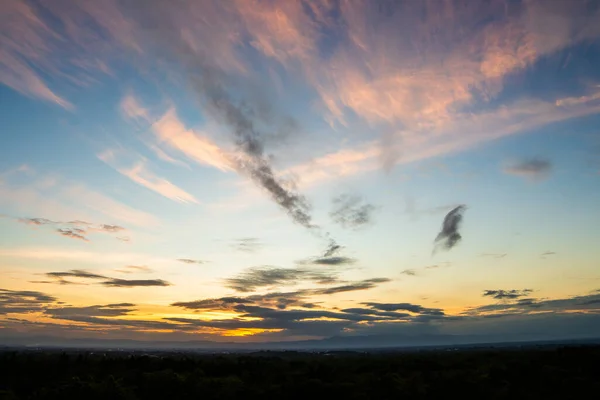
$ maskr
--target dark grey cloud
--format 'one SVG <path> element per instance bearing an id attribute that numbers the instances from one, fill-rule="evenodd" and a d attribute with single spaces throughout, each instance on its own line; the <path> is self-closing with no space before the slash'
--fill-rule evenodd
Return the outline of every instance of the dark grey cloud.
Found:
<path id="1" fill-rule="evenodd" d="M 0 315 L 12 313 L 27 313 L 41 311 L 50 304 L 54 303 L 58 300 L 53 296 L 37 291 L 17 291 L 0 288 Z"/>
<path id="2" fill-rule="evenodd" d="M 323 254 L 322 258 L 328 258 L 333 256 L 337 254 L 343 247 L 335 242 L 335 240 L 331 239 L 327 248 Z"/>
<path id="3" fill-rule="evenodd" d="M 483 295 L 485 297 L 490 297 L 501 300 L 508 299 L 515 299 L 529 295 L 533 290 L 531 289 L 524 289 L 520 290 L 516 289 L 509 290 L 484 290 Z"/>
<path id="4" fill-rule="evenodd" d="M 540 256 L 542 258 L 547 258 L 545 257 L 556 255 L 556 252 L 552 251 L 545 251 L 547 252 L 543 252 Z"/>
<path id="5" fill-rule="evenodd" d="M 161 279 L 136 280 L 130 280 L 122 279 L 112 278 L 108 280 L 101 282 L 102 285 L 112 287 L 138 287 L 161 286 L 170 286 L 170 283 Z"/>
<path id="6" fill-rule="evenodd" d="M 182 258 L 178 258 L 177 261 L 188 264 L 202 264 L 206 263 L 206 261 L 194 259 Z"/>
<path id="7" fill-rule="evenodd" d="M 357 308 L 350 308 L 342 309 L 343 312 L 355 314 L 370 315 L 389 318 L 394 319 L 407 319 L 413 315 L 409 313 L 400 313 L 393 311 L 381 311 L 370 308 L 361 308 L 355 307 Z"/>
<path id="8" fill-rule="evenodd" d="M 56 230 L 60 235 L 67 237 L 84 241 L 89 242 L 89 239 L 83 235 L 87 232 L 83 230 L 75 228 L 70 229 L 68 228 L 60 228 Z"/>
<path id="9" fill-rule="evenodd" d="M 365 204 L 363 199 L 359 196 L 344 194 L 333 199 L 333 209 L 329 214 L 333 222 L 345 228 L 349 228 L 354 229 L 362 227 L 371 223 L 373 217 L 373 213 L 378 208 L 371 204 Z"/>
<path id="10" fill-rule="evenodd" d="M 64 278 L 73 278 L 88 279 L 94 281 L 104 286 L 113 287 L 136 287 L 159 286 L 170 286 L 171 284 L 161 279 L 133 280 L 114 278 L 89 272 L 82 270 L 69 270 L 71 271 L 59 272 L 52 272 L 46 273 L 46 276 L 55 279 L 52 281 L 37 281 L 40 283 L 76 284 L 73 282 L 64 280 Z"/>
<path id="11" fill-rule="evenodd" d="M 417 274 L 416 270 L 414 269 L 407 269 L 405 270 L 404 270 L 400 273 L 402 274 L 410 276 L 416 276 Z"/>
<path id="12" fill-rule="evenodd" d="M 440 246 L 444 249 L 448 250 L 453 248 L 462 238 L 459 232 L 460 225 L 463 218 L 463 214 L 466 209 L 466 205 L 459 205 L 447 214 L 444 219 L 441 230 L 435 239 L 436 247 Z"/>
<path id="13" fill-rule="evenodd" d="M 248 237 L 244 238 L 240 238 L 233 240 L 232 247 L 238 251 L 250 253 L 254 253 L 263 247 L 263 243 L 261 243 L 259 239 L 254 237 Z"/>
<path id="14" fill-rule="evenodd" d="M 106 276 L 88 272 L 84 270 L 72 270 L 64 272 L 50 272 L 45 274 L 49 277 L 58 278 L 73 277 L 77 278 L 92 279 L 107 279 Z"/>
<path id="15" fill-rule="evenodd" d="M 550 175 L 552 168 L 552 163 L 548 160 L 537 158 L 533 158 L 519 161 L 505 167 L 504 172 L 508 174 L 520 176 L 533 180 L 539 180 L 546 179 Z"/>
<path id="16" fill-rule="evenodd" d="M 57 318 L 61 318 L 75 316 L 115 317 L 127 315 L 136 310 L 135 305 L 131 303 L 115 303 L 117 304 L 97 305 L 82 307 L 53 307 L 45 310 L 45 314 Z"/>
<path id="17" fill-rule="evenodd" d="M 250 292 L 262 287 L 268 287 L 286 285 L 292 285 L 302 281 L 309 281 L 321 284 L 331 284 L 339 281 L 337 274 L 320 269 L 310 268 L 282 268 L 267 266 L 253 268 L 234 277 L 225 280 L 225 286 L 240 292 Z"/>
<path id="18" fill-rule="evenodd" d="M 517 297 L 509 293 L 509 297 L 503 296 L 499 299 L 504 301 L 476 307 L 469 308 L 462 314 L 472 316 L 482 316 L 513 315 L 526 315 L 533 312 L 542 311 L 558 313 L 563 312 L 572 312 L 591 311 L 600 312 L 600 293 L 596 293 L 557 299 L 540 299 L 525 297 L 526 293 L 522 296 L 517 296 L 524 293 L 516 293 Z M 487 297 L 495 297 L 493 293 Z"/>
<path id="19" fill-rule="evenodd" d="M 348 257 L 340 256 L 334 256 L 332 257 L 323 257 L 310 260 L 306 260 L 301 263 L 308 263 L 318 265 L 330 265 L 334 266 L 341 265 L 348 265 L 356 263 L 356 259 Z"/>
<path id="20" fill-rule="evenodd" d="M 265 190 L 276 204 L 289 215 L 294 222 L 309 229 L 313 228 L 310 203 L 304 196 L 296 191 L 292 183 L 277 177 L 271 165 L 270 157 L 265 154 L 265 144 L 274 132 L 292 132 L 298 129 L 297 122 L 287 116 L 277 115 L 273 106 L 251 92 L 244 93 L 247 97 L 241 99 L 240 94 L 243 90 L 242 82 L 237 82 L 234 87 L 231 77 L 211 62 L 211 58 L 198 55 L 187 41 L 181 41 L 178 26 L 166 27 L 164 19 L 160 18 L 158 22 L 163 28 L 161 32 L 162 39 L 166 40 L 187 69 L 189 79 L 205 111 L 229 128 L 238 149 L 246 155 L 234 160 L 237 170 L 250 178 L 254 183 Z"/>
<path id="21" fill-rule="evenodd" d="M 412 313 L 428 315 L 437 315 L 441 316 L 444 315 L 443 310 L 435 308 L 427 308 L 420 305 L 409 303 L 387 303 L 369 302 L 365 302 L 360 304 L 362 304 L 376 310 L 387 311 L 408 311 Z"/>
<path id="22" fill-rule="evenodd" d="M 378 284 L 390 282 L 391 280 L 387 278 L 373 278 L 344 285 L 327 288 L 319 289 L 315 289 L 311 290 L 311 294 L 321 294 L 325 295 L 345 292 L 370 289 L 376 287 Z"/>
<path id="23" fill-rule="evenodd" d="M 254 305 L 284 309 L 290 306 L 301 306 L 307 303 L 307 298 L 320 295 L 330 295 L 338 293 L 356 291 L 367 290 L 375 287 L 379 284 L 391 281 L 386 278 L 373 278 L 360 281 L 351 282 L 346 284 L 324 288 L 310 289 L 305 289 L 289 292 L 275 292 L 264 294 L 260 294 L 241 297 L 233 296 L 184 302 L 177 302 L 170 305 L 195 310 L 233 310 L 238 305 Z"/>

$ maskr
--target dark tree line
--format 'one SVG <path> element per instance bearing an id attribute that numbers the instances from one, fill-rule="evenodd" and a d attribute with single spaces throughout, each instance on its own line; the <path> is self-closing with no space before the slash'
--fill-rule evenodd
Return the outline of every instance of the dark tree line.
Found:
<path id="1" fill-rule="evenodd" d="M 550 399 L 591 398 L 600 393 L 600 347 L 567 347 L 547 350 L 502 350 L 365 354 L 353 353 L 324 355 L 301 353 L 268 353 L 241 355 L 202 355 L 184 354 L 140 355 L 124 353 L 91 354 L 84 352 L 26 352 L 8 351 L 0 353 L 0 399 L 233 399 L 237 398 L 252 399 L 419 399 L 451 398 L 518 399 Z"/>

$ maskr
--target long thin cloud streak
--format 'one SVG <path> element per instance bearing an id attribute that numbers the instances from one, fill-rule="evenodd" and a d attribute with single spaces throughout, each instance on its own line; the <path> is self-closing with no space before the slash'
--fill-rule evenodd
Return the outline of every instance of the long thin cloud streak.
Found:
<path id="1" fill-rule="evenodd" d="M 284 187 L 285 182 L 275 176 L 271 165 L 264 155 L 264 145 L 261 133 L 256 130 L 254 120 L 230 97 L 213 70 L 205 67 L 199 78 L 193 80 L 199 93 L 208 104 L 210 110 L 230 127 L 236 139 L 236 144 L 239 148 L 248 158 L 238 159 L 237 163 L 238 169 L 248 174 L 254 182 L 266 190 L 274 201 L 297 223 L 307 228 L 313 228 L 310 212 L 310 204 L 304 196 Z"/>
<path id="2" fill-rule="evenodd" d="M 184 38 L 176 20 L 166 21 L 161 12 L 149 11 L 154 15 L 153 22 L 159 29 L 153 29 L 154 44 L 160 46 L 159 51 L 174 51 L 176 56 L 182 63 L 187 72 L 187 76 L 206 111 L 231 129 L 236 144 L 241 154 L 234 161 L 238 171 L 249 176 L 255 184 L 265 189 L 269 195 L 295 222 L 309 229 L 315 228 L 310 211 L 311 207 L 307 199 L 288 186 L 288 182 L 276 177 L 270 162 L 264 151 L 265 137 L 271 136 L 257 126 L 269 124 L 274 118 L 271 106 L 262 101 L 261 93 L 255 93 L 237 98 L 232 94 L 233 88 L 239 90 L 243 85 L 232 85 L 233 79 L 207 52 L 197 48 L 194 44 Z M 296 124 L 291 118 L 279 116 L 283 122 L 274 130 L 278 132 L 293 129 Z"/>
<path id="3" fill-rule="evenodd" d="M 466 209 L 466 205 L 459 205 L 448 213 L 444 219 L 441 230 L 434 241 L 443 248 L 450 251 L 462 238 L 459 232 L 460 225 L 463 218 L 463 214 Z"/>

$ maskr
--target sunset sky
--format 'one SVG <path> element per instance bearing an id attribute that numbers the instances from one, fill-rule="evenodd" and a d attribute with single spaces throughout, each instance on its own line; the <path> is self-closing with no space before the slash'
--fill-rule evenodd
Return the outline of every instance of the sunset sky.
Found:
<path id="1" fill-rule="evenodd" d="M 156 340 L 277 341 L 348 335 L 408 334 L 600 336 L 600 0 L 432 0 L 424 1 L 262 0 L 125 0 L 0 0 L 0 338 L 19 335 Z M 459 242 L 451 248 L 436 240 L 448 211 L 465 204 Z"/>

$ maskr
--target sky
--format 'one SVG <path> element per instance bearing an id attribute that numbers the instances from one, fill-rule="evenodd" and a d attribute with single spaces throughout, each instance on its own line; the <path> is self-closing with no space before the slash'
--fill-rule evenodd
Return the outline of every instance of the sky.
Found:
<path id="1" fill-rule="evenodd" d="M 1 0 L 0 9 L 0 338 L 45 336 L 147 340 L 280 341 L 359 335 L 505 335 L 509 337 L 600 337 L 600 206 L 600 1 L 485 0 L 374 1 L 312 0 L 143 1 Z"/>

